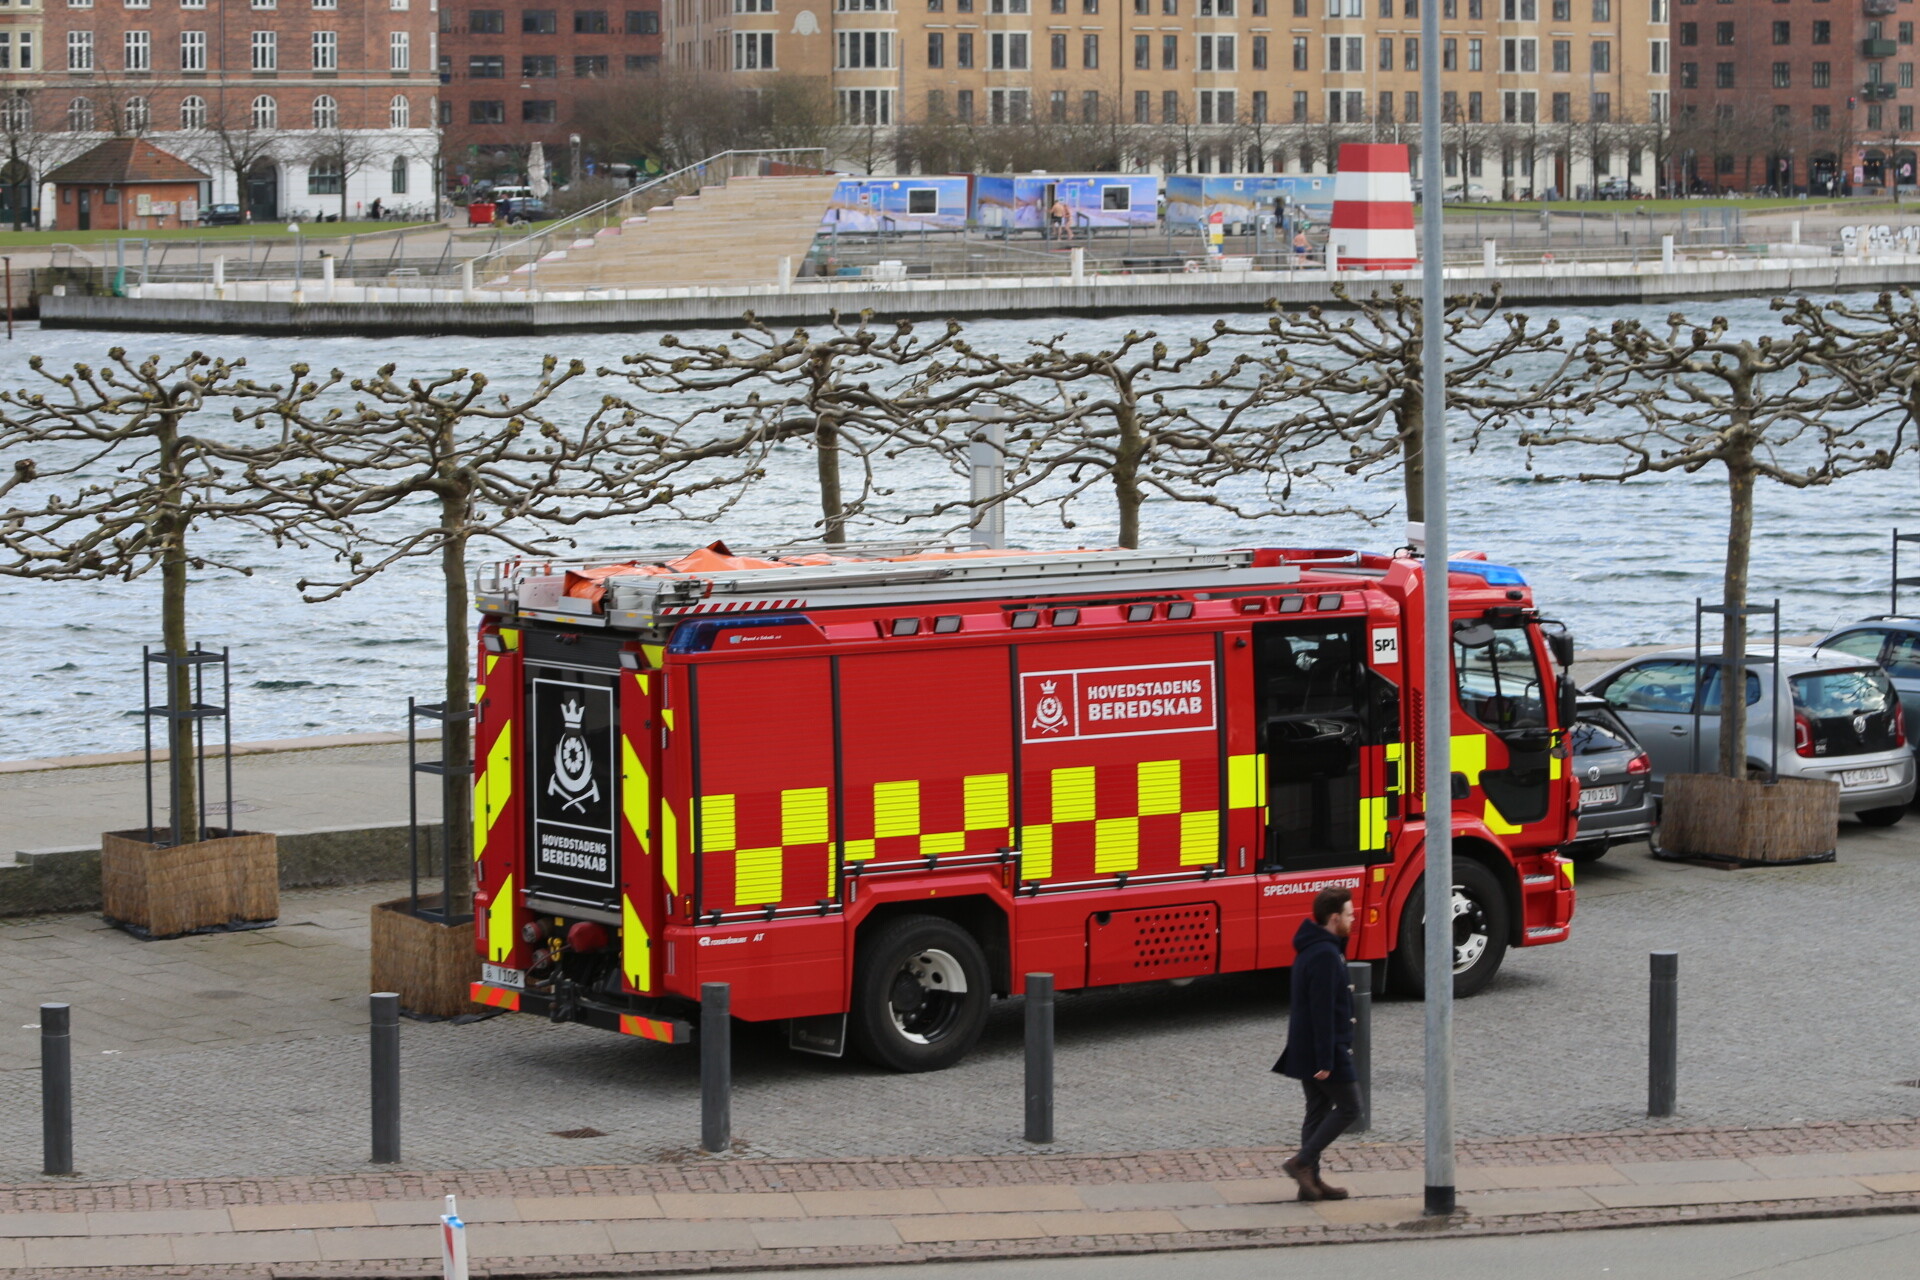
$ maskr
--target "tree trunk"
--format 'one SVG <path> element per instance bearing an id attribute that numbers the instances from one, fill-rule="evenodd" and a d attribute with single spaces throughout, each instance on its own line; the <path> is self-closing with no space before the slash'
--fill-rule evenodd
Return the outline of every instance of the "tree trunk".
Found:
<path id="1" fill-rule="evenodd" d="M 189 563 L 185 547 L 187 532 L 184 510 L 185 498 L 177 420 L 168 419 L 159 430 L 160 473 L 163 478 L 160 509 L 155 520 L 155 534 L 162 546 L 162 647 L 170 662 L 164 669 L 165 705 L 171 714 L 167 726 L 167 747 L 169 754 L 169 810 L 171 823 L 178 828 L 181 843 L 192 843 L 205 837 L 200 828 L 194 746 L 194 720 L 183 714 L 193 703 L 193 673 L 183 660 L 188 648 L 186 608 Z"/>
<path id="2" fill-rule="evenodd" d="M 821 417 L 816 420 L 815 449 L 823 524 L 823 542 L 834 545 L 845 544 L 846 528 L 841 479 L 839 439 L 837 429 L 829 419 Z"/>
<path id="3" fill-rule="evenodd" d="M 1720 772 L 1731 778 L 1744 778 L 1746 766 L 1747 713 L 1745 656 L 1747 643 L 1747 607 L 1755 477 L 1751 463 L 1741 453 L 1728 458 L 1730 515 L 1723 588 L 1724 623 L 1719 764 Z"/>
<path id="4" fill-rule="evenodd" d="M 446 682 L 442 758 L 445 769 L 443 803 L 448 846 L 442 855 L 447 859 L 447 900 L 444 906 L 449 922 L 471 909 L 472 760 L 471 703 L 469 678 L 474 659 L 469 650 L 469 591 L 465 561 L 470 495 L 442 494 L 441 501 L 443 527 L 450 533 L 442 553 L 445 601 Z"/>
<path id="5" fill-rule="evenodd" d="M 1403 392 L 1395 410 L 1402 460 L 1404 505 L 1407 522 L 1424 523 L 1424 517 L 1423 390 L 1417 385 L 1410 385 Z"/>
<path id="6" fill-rule="evenodd" d="M 1132 388 L 1123 384 L 1120 388 L 1120 406 L 1116 410 L 1119 438 L 1115 454 L 1113 477 L 1118 513 L 1118 544 L 1124 548 L 1137 549 L 1140 543 L 1140 515 L 1143 499 L 1139 483 L 1139 468 L 1145 449 L 1136 408 L 1131 399 Z"/>

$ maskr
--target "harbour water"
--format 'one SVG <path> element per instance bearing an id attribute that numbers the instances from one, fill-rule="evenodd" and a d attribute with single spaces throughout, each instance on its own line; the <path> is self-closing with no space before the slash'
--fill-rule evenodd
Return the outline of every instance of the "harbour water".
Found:
<path id="1" fill-rule="evenodd" d="M 1454 544 L 1522 568 L 1545 611 L 1566 621 L 1583 647 L 1691 641 L 1694 597 L 1717 595 L 1727 521 L 1725 476 L 1716 468 L 1619 484 L 1549 479 L 1550 472 L 1579 469 L 1573 457 L 1526 453 L 1498 437 L 1452 451 Z M 194 639 L 233 651 L 234 736 L 241 741 L 405 728 L 406 697 L 438 698 L 441 683 L 440 596 L 433 562 L 404 563 L 332 603 L 303 604 L 296 582 L 327 577 L 331 556 L 214 525 L 198 535 L 211 555 L 249 567 L 248 577 L 212 568 L 195 574 L 189 599 Z M 0 577 L 1 760 L 138 749 L 141 645 L 158 639 L 157 582 L 30 582 Z M 1909 456 L 1893 469 L 1802 492 L 1764 481 L 1758 494 L 1752 589 L 1757 603 L 1779 596 L 1788 633 L 1809 632 L 1887 609 L 1889 529 L 1903 521 L 1920 529 L 1920 463 Z M 545 346 L 597 368 L 658 340 L 656 335 L 574 334 L 532 340 L 464 337 L 263 339 L 22 329 L 0 355 L 0 387 L 31 385 L 30 355 L 57 371 L 123 344 L 133 353 L 244 355 L 256 376 L 269 377 L 296 362 L 363 373 L 392 360 L 402 375 L 479 368 L 505 389 L 528 381 Z M 1391 547 L 1404 540 L 1396 475 L 1369 480 L 1315 480 L 1294 495 L 1298 509 L 1365 512 L 1246 522 L 1209 505 L 1157 500 L 1143 518 L 1149 545 L 1202 547 L 1256 544 Z M 815 537 L 812 458 L 803 446 L 783 450 L 741 503 L 717 524 L 664 521 L 574 531 L 581 547 L 682 549 L 721 538 L 738 547 Z M 1148 327 L 1177 344 L 1210 331 L 1214 316 L 1190 314 L 1126 319 L 984 320 L 968 324 L 969 340 L 1004 351 L 1062 330 L 1084 345 Z M 1037 547 L 1110 545 L 1115 527 L 1110 498 L 1098 487 L 1074 505 L 1070 529 L 1048 508 L 1010 512 L 1009 543 Z M 927 456 L 908 455 L 883 465 L 881 510 L 906 511 L 964 492 L 964 481 Z M 1690 315 L 1725 314 L 1740 333 L 1768 333 L 1778 324 L 1763 299 L 1687 303 Z M 1573 333 L 1628 315 L 1663 320 L 1666 308 L 1597 308 L 1557 317 Z M 583 386 L 576 406 L 599 394 Z"/>

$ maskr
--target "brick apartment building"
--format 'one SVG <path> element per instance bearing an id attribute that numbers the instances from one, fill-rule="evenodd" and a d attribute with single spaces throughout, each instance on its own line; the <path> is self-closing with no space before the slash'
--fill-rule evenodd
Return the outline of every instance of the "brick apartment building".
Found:
<path id="1" fill-rule="evenodd" d="M 508 7 L 500 0 L 441 0 L 439 70 L 442 83 L 441 119 L 451 182 L 521 169 L 528 144 L 542 141 L 547 158 L 564 175 L 572 160 L 571 137 L 581 131 L 581 115 L 609 87 L 656 69 L 661 61 L 661 15 L 658 0 L 574 0 L 566 7 L 552 7 L 556 0 L 520 0 Z"/>
<path id="2" fill-rule="evenodd" d="M 0 41 L 12 33 L 15 101 L 27 103 L 34 140 L 46 142 L 33 167 L 42 171 L 111 135 L 140 135 L 212 175 L 204 201 L 247 203 L 256 220 L 340 215 L 360 216 L 372 202 L 429 209 L 435 203 L 437 147 L 434 0 L 54 0 L 38 18 L 36 67 L 22 68 L 20 39 L 30 32 L 0 2 Z M 0 103 L 0 133 L 18 123 Z M 0 42 L 0 68 L 6 68 L 6 45 Z"/>
<path id="3" fill-rule="evenodd" d="M 844 121 L 888 127 L 936 119 L 989 123 L 1026 118 L 1214 131 L 1216 146 L 1200 148 L 1197 168 L 1323 169 L 1335 140 L 1417 140 L 1421 85 L 1420 0 L 668 0 L 666 40 L 672 65 L 732 71 L 748 83 L 779 73 L 830 77 Z M 1502 195 L 1554 188 L 1565 194 L 1609 176 L 1651 182 L 1649 132 L 1668 116 L 1668 0 L 1430 0 L 1442 5 L 1442 65 L 1448 177 Z"/>
<path id="4" fill-rule="evenodd" d="M 1682 151 L 1678 161 L 1693 180 L 1721 189 L 1773 188 L 1824 193 L 1836 189 L 1915 182 L 1915 115 L 1915 0 L 1741 0 L 1734 4 L 1676 0 L 1674 11 L 1675 144 Z"/>

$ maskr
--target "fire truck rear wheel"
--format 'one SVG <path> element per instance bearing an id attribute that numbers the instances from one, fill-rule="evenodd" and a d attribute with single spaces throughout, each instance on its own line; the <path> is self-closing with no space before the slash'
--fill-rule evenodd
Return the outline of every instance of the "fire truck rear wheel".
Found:
<path id="1" fill-rule="evenodd" d="M 1490 982 L 1502 964 L 1508 946 L 1510 915 L 1506 895 L 1492 872 L 1478 862 L 1462 858 L 1455 863 L 1453 900 L 1455 996 L 1474 996 Z M 1397 945 L 1389 960 L 1393 986 L 1401 994 L 1414 998 L 1424 996 L 1424 877 L 1414 887 L 1402 916 Z"/>
<path id="2" fill-rule="evenodd" d="M 917 915 L 891 920 L 863 944 L 856 965 L 851 1025 L 856 1048 L 874 1064 L 904 1073 L 940 1070 L 957 1063 L 973 1047 L 984 1027 L 992 995 L 986 955 L 978 942 L 962 927 L 942 917 Z"/>

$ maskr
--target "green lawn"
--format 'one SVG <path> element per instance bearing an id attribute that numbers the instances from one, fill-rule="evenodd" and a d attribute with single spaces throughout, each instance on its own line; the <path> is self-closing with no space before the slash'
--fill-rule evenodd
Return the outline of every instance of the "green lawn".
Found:
<path id="1" fill-rule="evenodd" d="M 1773 198 L 1693 199 L 1653 199 L 1629 200 L 1529 202 L 1447 203 L 1447 213 L 1465 216 L 1474 213 L 1537 213 L 1543 208 L 1553 212 L 1595 212 L 1627 215 L 1642 212 L 1660 213 L 1727 208 L 1755 211 L 1790 208 L 1818 209 L 1885 206 L 1886 201 Z"/>
<path id="2" fill-rule="evenodd" d="M 190 240 L 196 239 L 217 240 L 279 237 L 291 239 L 285 221 L 246 225 L 125 232 L 108 230 L 78 231 L 20 231 L 0 230 L 0 252 L 13 245 L 22 247 L 110 242 L 121 239 Z M 301 224 L 305 240 L 317 241 L 377 231 L 403 230 L 408 224 L 366 221 L 358 222 Z"/>

